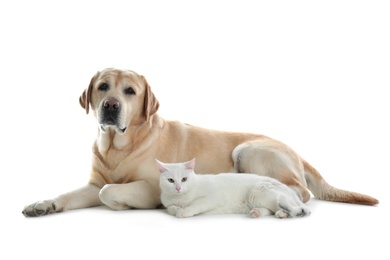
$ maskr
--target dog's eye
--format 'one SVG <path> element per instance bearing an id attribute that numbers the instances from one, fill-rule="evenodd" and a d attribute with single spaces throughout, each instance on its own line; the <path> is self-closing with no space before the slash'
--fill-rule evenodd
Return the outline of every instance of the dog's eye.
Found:
<path id="1" fill-rule="evenodd" d="M 168 182 L 173 183 L 174 183 L 174 180 L 170 178 L 166 180 L 168 180 Z"/>
<path id="2" fill-rule="evenodd" d="M 125 89 L 124 92 L 126 95 L 135 95 L 136 93 L 132 87 L 129 87 Z"/>
<path id="3" fill-rule="evenodd" d="M 101 83 L 98 88 L 98 90 L 103 91 L 107 91 L 109 89 L 109 85 L 106 83 Z"/>

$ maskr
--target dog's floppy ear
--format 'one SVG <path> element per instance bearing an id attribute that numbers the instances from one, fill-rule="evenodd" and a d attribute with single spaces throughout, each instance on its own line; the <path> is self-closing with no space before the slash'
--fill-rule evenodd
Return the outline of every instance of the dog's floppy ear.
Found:
<path id="1" fill-rule="evenodd" d="M 85 109 L 87 114 L 89 113 L 89 109 L 91 101 L 92 91 L 93 86 L 96 79 L 99 75 L 99 72 L 97 72 L 92 78 L 89 85 L 87 89 L 84 90 L 79 99 L 79 104 L 80 102 L 81 107 Z"/>
<path id="2" fill-rule="evenodd" d="M 144 107 L 144 109 L 143 113 L 146 119 L 146 121 L 149 121 L 149 117 L 155 114 L 157 111 L 159 107 L 159 103 L 155 96 L 151 90 L 151 88 L 146 80 L 144 76 L 141 75 L 141 78 L 145 87 Z"/>

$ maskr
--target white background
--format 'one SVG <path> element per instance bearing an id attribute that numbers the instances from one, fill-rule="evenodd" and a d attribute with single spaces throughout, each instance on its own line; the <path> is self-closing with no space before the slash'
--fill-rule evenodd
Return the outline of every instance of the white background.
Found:
<path id="1" fill-rule="evenodd" d="M 1 168 L 1 259 L 153 259 L 266 259 L 354 259 L 389 259 L 388 246 L 389 225 L 387 219 L 389 211 L 389 134 L 390 8 L 386 1 L 111 1 L 1 1 L 0 6 L 1 126 L 0 130 Z M 85 184 L 88 180 L 92 145 L 97 130 L 92 115 L 87 116 L 78 103 L 78 98 L 95 72 L 107 67 L 115 67 L 134 70 L 146 77 L 161 105 L 159 114 L 165 118 L 179 120 L 195 125 L 216 129 L 262 133 L 283 141 L 292 147 L 321 172 L 327 182 L 337 187 L 369 194 L 379 199 L 380 205 L 373 207 L 326 202 L 312 199 L 308 204 L 313 214 L 307 218 L 280 220 L 269 217 L 253 220 L 241 215 L 199 217 L 188 219 L 175 219 L 161 210 L 137 210 L 116 212 L 104 207 L 79 210 L 37 218 L 25 218 L 21 213 L 24 206 L 38 200 L 49 199 Z"/>

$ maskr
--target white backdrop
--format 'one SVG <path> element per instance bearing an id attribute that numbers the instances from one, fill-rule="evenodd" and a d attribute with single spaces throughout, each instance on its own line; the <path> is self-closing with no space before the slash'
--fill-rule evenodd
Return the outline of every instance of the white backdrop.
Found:
<path id="1" fill-rule="evenodd" d="M 0 3 L 0 53 L 2 114 L 0 124 L 2 178 L 1 237 L 4 242 L 0 256 L 9 254 L 13 260 L 25 257 L 45 259 L 53 258 L 66 259 L 118 257 L 122 259 L 147 259 L 158 257 L 204 259 L 282 257 L 306 259 L 353 258 L 388 259 L 389 255 L 381 238 L 390 232 L 386 217 L 389 212 L 389 193 L 386 183 L 389 173 L 389 128 L 390 9 L 386 1 L 111 1 L 11 1 Z M 38 218 L 24 218 L 21 213 L 24 206 L 37 200 L 48 199 L 83 185 L 88 181 L 92 143 L 97 131 L 94 118 L 79 107 L 78 98 L 95 72 L 107 67 L 114 67 L 133 70 L 145 76 L 161 104 L 159 114 L 166 118 L 214 129 L 262 133 L 283 141 L 292 147 L 319 170 L 328 182 L 337 187 L 369 194 L 381 200 L 379 206 L 371 207 L 324 202 L 313 199 L 308 204 L 313 213 L 309 218 L 287 220 L 265 219 L 251 220 L 244 216 L 215 216 L 178 220 L 161 211 L 131 211 L 115 212 L 103 207 L 75 211 Z"/>

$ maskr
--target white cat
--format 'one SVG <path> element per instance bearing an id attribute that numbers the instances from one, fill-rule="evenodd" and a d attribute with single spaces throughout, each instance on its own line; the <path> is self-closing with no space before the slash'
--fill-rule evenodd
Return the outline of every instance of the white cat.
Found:
<path id="1" fill-rule="evenodd" d="M 212 174 L 198 174 L 194 173 L 195 163 L 195 158 L 190 161 L 179 163 L 162 163 L 156 159 L 160 172 L 161 201 L 169 213 L 179 218 L 188 217 L 200 214 L 212 214 L 235 213 L 248 214 L 254 218 L 262 216 L 275 214 L 276 218 L 301 217 L 311 214 L 306 205 L 302 203 L 297 194 L 287 186 L 272 178 L 253 174 L 230 173 Z"/>

